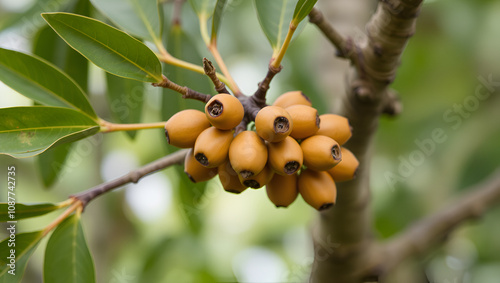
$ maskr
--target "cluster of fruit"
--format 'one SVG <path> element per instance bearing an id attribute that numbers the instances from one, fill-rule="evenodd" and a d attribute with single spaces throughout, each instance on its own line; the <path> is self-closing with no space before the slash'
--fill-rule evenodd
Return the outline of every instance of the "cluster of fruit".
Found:
<path id="1" fill-rule="evenodd" d="M 356 157 L 347 149 L 341 146 L 351 137 L 351 128 L 346 118 L 335 114 L 318 115 L 316 109 L 312 107 L 309 99 L 301 91 L 292 91 L 283 94 L 270 106 L 262 107 L 255 116 L 255 131 L 248 130 L 235 134 L 233 129 L 241 123 L 246 111 L 238 98 L 228 94 L 219 94 L 212 97 L 205 106 L 205 113 L 191 109 L 181 111 L 172 116 L 165 125 L 165 132 L 167 140 L 170 144 L 180 148 L 190 148 L 185 160 L 185 172 L 194 183 L 206 181 L 218 175 L 225 190 L 229 192 L 240 193 L 249 187 L 256 189 L 266 185 L 267 196 L 278 207 L 287 207 L 296 199 L 299 193 L 308 204 L 320 211 L 334 205 L 336 198 L 336 189 L 335 182 L 350 180 L 354 177 L 358 164 Z"/>

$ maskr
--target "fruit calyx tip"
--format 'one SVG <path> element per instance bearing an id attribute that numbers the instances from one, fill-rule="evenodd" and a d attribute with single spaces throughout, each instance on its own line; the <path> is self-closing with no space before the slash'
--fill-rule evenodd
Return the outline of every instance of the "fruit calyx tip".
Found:
<path id="1" fill-rule="evenodd" d="M 295 161 L 289 161 L 291 162 L 287 162 L 284 167 L 284 172 L 289 175 L 293 174 L 293 173 L 297 172 L 298 169 L 299 171 L 300 166 L 299 162 Z"/>
<path id="2" fill-rule="evenodd" d="M 340 161 L 342 158 L 342 156 L 340 147 L 338 145 L 334 145 L 331 150 L 332 156 L 335 159 L 333 160 Z"/>
<path id="3" fill-rule="evenodd" d="M 196 181 L 188 172 L 184 172 L 190 180 L 191 182 L 196 183 Z"/>
<path id="4" fill-rule="evenodd" d="M 274 131 L 277 133 L 286 133 L 289 129 L 289 121 L 286 117 L 280 116 L 274 120 Z"/>
<path id="5" fill-rule="evenodd" d="M 261 187 L 261 186 L 258 181 L 254 180 L 245 180 L 244 182 L 243 180 L 243 185 L 256 189 Z"/>
<path id="6" fill-rule="evenodd" d="M 208 166 L 209 162 L 208 163 L 208 159 L 203 153 L 199 153 L 195 155 L 195 159 L 201 164 L 205 166 Z"/>
<path id="7" fill-rule="evenodd" d="M 334 205 L 334 203 L 326 203 L 322 205 L 321 205 L 318 210 L 321 211 L 327 210 L 328 209 Z"/>
<path id="8" fill-rule="evenodd" d="M 246 170 L 244 170 L 240 172 L 241 177 L 244 179 L 246 179 L 251 177 L 255 174 L 253 172 Z"/>
<path id="9" fill-rule="evenodd" d="M 217 100 L 212 101 L 207 107 L 208 112 L 210 116 L 215 117 L 217 117 L 221 115 L 223 111 L 223 105 L 220 101 L 216 99 Z"/>

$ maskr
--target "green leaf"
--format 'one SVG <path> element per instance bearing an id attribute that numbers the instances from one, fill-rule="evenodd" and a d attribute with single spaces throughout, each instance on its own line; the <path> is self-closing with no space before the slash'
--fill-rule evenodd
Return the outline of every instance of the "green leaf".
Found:
<path id="1" fill-rule="evenodd" d="M 100 128 L 96 122 L 80 112 L 72 109 L 55 107 L 39 106 L 31 107 L 18 107 L 4 108 L 0 109 L 0 141 L 0 154 L 6 154 L 18 158 L 34 156 L 43 152 L 52 146 L 81 139 L 94 134 L 98 132 Z"/>
<path id="2" fill-rule="evenodd" d="M 214 11 L 215 6 L 216 4 L 216 0 L 189 0 L 189 1 L 198 17 L 205 17 L 205 19 L 207 19 L 211 16 Z"/>
<path id="3" fill-rule="evenodd" d="M 88 81 L 88 60 L 79 53 L 66 44 L 46 23 L 40 16 L 40 20 L 46 25 L 37 32 L 34 39 L 33 50 L 34 54 L 54 64 L 75 80 L 82 89 L 87 93 Z M 65 144 L 52 148 L 39 155 L 37 159 L 37 166 L 44 185 L 47 188 L 53 185 L 57 179 L 61 171 L 72 146 L 72 144 Z M 69 6 L 68 11 L 83 15 L 89 15 L 91 6 L 89 0 L 78 0 Z"/>
<path id="4" fill-rule="evenodd" d="M 48 203 L 34 204 L 29 205 L 18 203 L 15 204 L 15 210 L 12 211 L 16 212 L 12 214 L 16 218 L 9 218 L 9 207 L 8 203 L 0 203 L 0 222 L 13 221 L 28 218 L 35 217 L 43 215 L 58 209 L 60 208 L 57 205 Z"/>
<path id="5" fill-rule="evenodd" d="M 48 149 L 39 155 L 37 159 L 37 166 L 43 181 L 45 188 L 49 188 L 55 183 L 64 167 L 65 161 L 71 150 L 73 143 L 66 143 Z"/>
<path id="6" fill-rule="evenodd" d="M 86 95 L 88 80 L 88 60 L 80 54 L 71 48 L 48 26 L 43 26 L 35 36 L 33 53 L 38 56 L 52 63 L 58 67 L 71 77 L 83 90 Z"/>
<path id="7" fill-rule="evenodd" d="M 40 20 L 45 24 L 35 35 L 33 47 L 33 54 L 34 54 L 54 64 L 75 80 L 80 87 L 87 93 L 88 79 L 88 60 L 65 43 L 45 22 L 40 16 Z M 81 15 L 89 15 L 90 11 L 90 4 L 88 0 L 78 0 L 67 10 Z"/>
<path id="8" fill-rule="evenodd" d="M 35 232 L 15 234 L 15 274 L 9 273 L 10 267 L 6 264 L 10 264 L 10 259 L 7 258 L 14 247 L 8 245 L 10 238 L 3 240 L 0 244 L 0 265 L 0 282 L 16 283 L 21 282 L 26 266 L 30 257 L 43 237 L 42 231 Z"/>
<path id="9" fill-rule="evenodd" d="M 156 55 L 145 45 L 141 42 L 127 34 L 115 28 L 94 19 L 69 13 L 46 13 L 42 15 L 52 28 L 73 48 L 79 52 L 94 64 L 108 72 L 118 76 L 146 82 L 162 82 L 161 65 Z"/>
<path id="10" fill-rule="evenodd" d="M 317 0 L 299 0 L 296 5 L 293 16 L 293 19 L 296 23 L 297 24 L 301 22 L 310 12 L 314 6 L 316 4 Z"/>
<path id="11" fill-rule="evenodd" d="M 254 0 L 257 12 L 257 15 L 262 29 L 271 44 L 272 48 L 276 51 L 279 50 L 286 36 L 295 6 L 295 1 L 289 0 Z"/>
<path id="12" fill-rule="evenodd" d="M 218 31 L 221 23 L 222 15 L 224 11 L 225 6 L 227 2 L 227 0 L 217 0 L 217 1 L 213 15 L 212 21 L 212 25 L 211 40 L 214 42 L 216 40 Z"/>
<path id="13" fill-rule="evenodd" d="M 63 221 L 52 234 L 47 244 L 44 261 L 44 283 L 90 283 L 95 282 L 95 272 L 93 260 L 86 242 L 81 224 L 79 215 L 73 214 Z"/>
<path id="14" fill-rule="evenodd" d="M 26 96 L 42 104 L 50 106 L 69 107 L 80 110 L 95 120 L 97 117 L 93 109 L 83 91 L 73 80 L 54 66 L 42 59 L 19 52 L 0 48 L 0 80 L 13 89 Z"/>
<path id="15" fill-rule="evenodd" d="M 107 94 L 110 110 L 113 115 L 118 122 L 126 124 L 131 123 L 140 123 L 144 99 L 144 84 L 138 81 L 121 78 L 107 73 L 107 85 L 108 89 Z M 132 139 L 135 137 L 137 131 L 125 131 Z"/>
<path id="16" fill-rule="evenodd" d="M 91 0 L 92 4 L 118 26 L 134 36 L 154 42 L 159 42 L 161 38 L 162 26 L 157 0 Z"/>
<path id="17" fill-rule="evenodd" d="M 44 23 L 42 17 L 41 19 L 40 14 L 44 12 L 49 12 L 60 11 L 69 0 L 39 0 L 30 2 L 33 5 L 25 11 L 21 13 L 11 15 L 3 16 L 2 14 L 2 19 L 0 22 L 0 31 L 6 29 L 10 27 L 19 25 L 22 31 L 30 34 L 34 32 L 40 26 Z"/>

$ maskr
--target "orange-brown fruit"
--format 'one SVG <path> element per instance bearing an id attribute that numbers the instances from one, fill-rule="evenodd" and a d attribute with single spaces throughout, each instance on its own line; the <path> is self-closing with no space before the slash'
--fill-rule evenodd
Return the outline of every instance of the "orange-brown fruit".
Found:
<path id="1" fill-rule="evenodd" d="M 286 176 L 275 174 L 266 186 L 266 190 L 268 198 L 278 207 L 288 207 L 296 199 L 298 195 L 297 182 L 297 174 L 287 175 Z"/>
<path id="2" fill-rule="evenodd" d="M 352 131 L 348 119 L 342 116 L 334 114 L 324 114 L 319 116 L 320 118 L 320 123 L 318 132 L 315 134 L 320 135 L 324 135 L 330 137 L 335 140 L 341 145 L 348 141 L 352 135 Z"/>
<path id="3" fill-rule="evenodd" d="M 179 148 L 190 148 L 194 146 L 196 139 L 201 132 L 210 126 L 210 123 L 203 112 L 193 109 L 187 109 L 176 113 L 165 123 L 165 135 L 168 143 Z"/>
<path id="4" fill-rule="evenodd" d="M 304 200 L 310 205 L 316 209 L 321 211 L 330 208 L 335 203 L 336 199 L 337 192 L 335 183 L 331 176 L 325 171 L 316 171 L 308 169 L 302 171 L 298 178 L 298 188 L 299 192 Z"/>
<path id="5" fill-rule="evenodd" d="M 285 139 L 292 132 L 293 124 L 290 116 L 288 112 L 284 109 L 280 107 L 276 106 L 266 106 L 260 110 L 256 116 L 255 121 L 256 132 L 260 137 L 269 142 L 279 142 Z"/>
<path id="6" fill-rule="evenodd" d="M 337 182 L 347 181 L 353 179 L 356 175 L 357 170 L 359 166 L 359 162 L 353 153 L 349 150 L 343 147 L 341 148 L 342 156 L 342 161 L 334 167 L 327 171 L 333 178 Z"/>
<path id="7" fill-rule="evenodd" d="M 218 172 L 220 181 L 225 191 L 233 193 L 238 194 L 242 192 L 247 189 L 247 187 L 243 185 L 240 181 L 237 173 L 235 172 L 230 163 L 228 159 L 225 162 L 218 167 Z"/>
<path id="8" fill-rule="evenodd" d="M 233 135 L 232 131 L 228 130 L 221 130 L 214 127 L 210 127 L 203 131 L 198 137 L 195 143 L 194 150 L 194 155 L 196 160 L 202 165 L 206 167 L 212 168 L 217 167 L 225 161 L 228 155 L 229 147 L 233 139 Z"/>
<path id="9" fill-rule="evenodd" d="M 293 105 L 303 105 L 312 106 L 312 104 L 309 98 L 301 91 L 291 91 L 284 93 L 277 98 L 273 104 L 274 106 L 278 106 L 284 108 L 286 108 Z"/>
<path id="10" fill-rule="evenodd" d="M 268 143 L 268 164 L 277 174 L 284 175 L 290 175 L 296 173 L 301 167 L 303 163 L 303 152 L 301 148 L 297 141 L 291 137 L 286 137 L 283 141 L 275 143 Z"/>
<path id="11" fill-rule="evenodd" d="M 313 170 L 320 171 L 324 171 L 332 168 L 339 163 L 342 159 L 341 149 L 339 145 L 336 141 L 329 137 L 321 135 L 314 135 L 302 141 L 301 146 L 303 152 L 304 158 L 304 165 Z"/>
<path id="12" fill-rule="evenodd" d="M 201 165 L 195 158 L 193 153 L 193 149 L 190 149 L 186 155 L 184 165 L 184 171 L 187 175 L 190 180 L 195 183 L 207 181 L 211 179 L 216 176 L 218 172 L 217 168 L 208 168 Z"/>
<path id="13" fill-rule="evenodd" d="M 243 131 L 236 136 L 229 147 L 229 159 L 234 170 L 245 179 L 257 175 L 266 165 L 268 157 L 268 150 L 263 140 L 253 131 Z"/>
<path id="14" fill-rule="evenodd" d="M 240 173 L 239 178 L 239 179 L 242 184 L 247 187 L 252 187 L 250 188 L 256 189 L 260 188 L 267 184 L 270 181 L 274 174 L 273 170 L 267 166 L 266 166 L 257 174 L 247 178 L 243 178 Z"/>
<path id="15" fill-rule="evenodd" d="M 214 96 L 206 103 L 205 108 L 205 113 L 207 118 L 213 126 L 223 130 L 228 130 L 232 129 L 238 125 L 242 121 L 244 114 L 244 109 L 240 101 L 235 97 L 229 94 L 222 93 Z"/>
<path id="16" fill-rule="evenodd" d="M 298 139 L 303 139 L 313 135 L 317 132 L 319 128 L 320 120 L 316 109 L 310 106 L 302 105 L 294 105 L 287 108 L 286 109 L 292 118 L 293 128 L 290 134 L 293 138 Z"/>

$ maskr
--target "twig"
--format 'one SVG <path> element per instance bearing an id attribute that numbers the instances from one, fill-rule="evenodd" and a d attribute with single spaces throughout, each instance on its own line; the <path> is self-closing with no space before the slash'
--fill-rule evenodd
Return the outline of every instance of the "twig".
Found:
<path id="1" fill-rule="evenodd" d="M 226 87 L 224 83 L 220 81 L 216 74 L 216 70 L 211 61 L 210 62 L 207 58 L 203 58 L 203 66 L 205 73 L 212 81 L 217 92 L 218 93 L 225 93 L 229 94 L 229 92 Z"/>
<path id="2" fill-rule="evenodd" d="M 170 81 L 166 76 L 162 75 L 163 79 L 163 81 L 159 83 L 154 83 L 151 85 L 158 87 L 168 88 L 173 90 L 183 95 L 182 97 L 186 99 L 192 99 L 201 101 L 206 103 L 210 100 L 211 96 L 211 95 L 201 93 L 191 89 L 185 86 L 183 87 L 174 83 L 174 82 Z"/>
<path id="3" fill-rule="evenodd" d="M 357 66 L 359 65 L 359 57 L 356 44 L 350 37 L 345 37 L 338 32 L 324 17 L 322 13 L 316 8 L 313 8 L 309 14 L 309 21 L 317 26 L 324 35 L 337 49 L 337 56 L 343 58 L 350 59 L 353 64 Z"/>
<path id="4" fill-rule="evenodd" d="M 279 68 L 275 68 L 270 64 L 269 63 L 269 68 L 265 78 L 258 84 L 258 88 L 251 98 L 258 104 L 256 105 L 264 106 L 266 102 L 266 96 L 267 92 L 270 87 L 271 80 L 273 79 L 275 75 L 281 71 L 283 67 L 282 68 L 281 64 Z"/>
<path id="5" fill-rule="evenodd" d="M 103 194 L 119 187 L 128 183 L 136 183 L 143 177 L 149 174 L 166 168 L 172 165 L 178 164 L 182 164 L 184 160 L 187 150 L 180 150 L 176 152 L 168 155 L 144 166 L 136 170 L 132 171 L 125 175 L 116 179 L 103 183 L 92 188 L 88 190 L 71 196 L 71 197 L 80 201 L 82 205 L 82 209 L 86 207 L 90 201 Z"/>
<path id="6" fill-rule="evenodd" d="M 448 235 L 459 225 L 468 220 L 480 217 L 487 209 L 500 202 L 500 169 L 499 169 L 485 181 L 467 190 L 468 192 L 454 202 L 450 204 L 440 211 L 433 214 L 425 218 L 414 224 L 401 233 L 388 240 L 382 248 L 383 254 L 377 267 L 382 273 L 386 273 L 391 270 L 402 261 L 410 256 L 422 254 L 427 251 L 440 241 L 445 240 Z"/>

